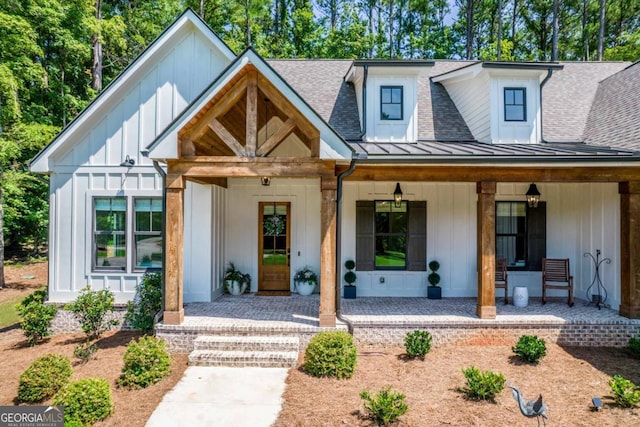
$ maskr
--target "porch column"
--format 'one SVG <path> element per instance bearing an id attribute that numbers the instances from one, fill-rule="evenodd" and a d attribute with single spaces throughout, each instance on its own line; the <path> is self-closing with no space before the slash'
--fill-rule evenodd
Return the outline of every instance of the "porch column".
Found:
<path id="1" fill-rule="evenodd" d="M 620 206 L 620 240 L 621 302 L 619 310 L 619 315 L 630 318 L 640 318 L 640 182 L 619 182 Z"/>
<path id="2" fill-rule="evenodd" d="M 183 269 L 184 217 L 184 195 L 185 181 L 181 175 L 168 174 L 166 178 L 166 199 L 165 224 L 166 230 L 165 235 L 166 239 L 165 270 L 165 291 L 164 300 L 165 306 L 163 315 L 165 324 L 181 324 L 184 320 L 183 297 Z"/>
<path id="3" fill-rule="evenodd" d="M 319 325 L 322 327 L 335 327 L 336 323 L 336 312 L 335 301 L 336 291 L 335 287 L 336 239 L 336 207 L 337 177 L 321 177 L 321 184 L 322 201 L 321 208 L 321 241 L 320 292 Z"/>
<path id="4" fill-rule="evenodd" d="M 477 182 L 477 258 L 478 280 L 477 303 L 477 316 L 484 319 L 493 319 L 496 317 L 495 296 L 495 205 L 496 181 L 484 181 L 482 182 Z"/>

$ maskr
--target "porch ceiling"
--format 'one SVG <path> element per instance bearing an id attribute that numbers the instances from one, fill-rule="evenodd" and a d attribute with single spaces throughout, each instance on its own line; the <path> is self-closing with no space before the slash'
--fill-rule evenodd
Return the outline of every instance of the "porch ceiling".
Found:
<path id="1" fill-rule="evenodd" d="M 278 146 L 289 145 L 288 149 L 304 157 L 319 158 L 320 133 L 303 114 L 299 112 L 281 92 L 251 64 L 247 64 L 234 77 L 231 81 L 214 96 L 178 133 L 181 157 L 208 156 L 265 157 L 272 155 Z"/>

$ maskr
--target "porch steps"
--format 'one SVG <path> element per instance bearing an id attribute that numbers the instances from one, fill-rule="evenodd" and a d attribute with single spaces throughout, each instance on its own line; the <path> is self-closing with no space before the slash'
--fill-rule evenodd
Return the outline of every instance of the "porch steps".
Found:
<path id="1" fill-rule="evenodd" d="M 288 368 L 296 366 L 298 359 L 298 354 L 300 343 L 299 337 L 289 336 L 227 336 L 208 335 L 197 337 L 194 341 L 194 349 L 189 355 L 189 364 L 193 366 L 261 367 L 281 367 Z"/>

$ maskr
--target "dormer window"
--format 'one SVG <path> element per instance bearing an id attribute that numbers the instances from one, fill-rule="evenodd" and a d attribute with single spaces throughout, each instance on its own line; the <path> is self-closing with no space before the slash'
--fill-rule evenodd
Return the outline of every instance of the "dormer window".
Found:
<path id="1" fill-rule="evenodd" d="M 504 121 L 526 121 L 526 88 L 504 88 Z"/>
<path id="2" fill-rule="evenodd" d="M 381 120 L 403 120 L 403 86 L 381 86 L 380 89 L 381 101 L 380 108 L 381 114 L 380 116 Z"/>

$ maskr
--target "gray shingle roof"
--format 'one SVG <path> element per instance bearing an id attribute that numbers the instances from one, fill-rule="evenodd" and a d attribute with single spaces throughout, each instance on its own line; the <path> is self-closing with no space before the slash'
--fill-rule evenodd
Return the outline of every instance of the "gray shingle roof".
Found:
<path id="1" fill-rule="evenodd" d="M 346 140 L 358 139 L 360 134 L 360 124 L 354 88 L 342 80 L 353 61 L 349 60 L 267 60 L 270 66 L 274 68 L 313 109 Z"/>
<path id="2" fill-rule="evenodd" d="M 636 63 L 602 81 L 599 85 L 589 116 L 586 127 L 585 138 L 588 144 L 609 146 L 626 149 L 640 150 L 640 63 Z"/>

